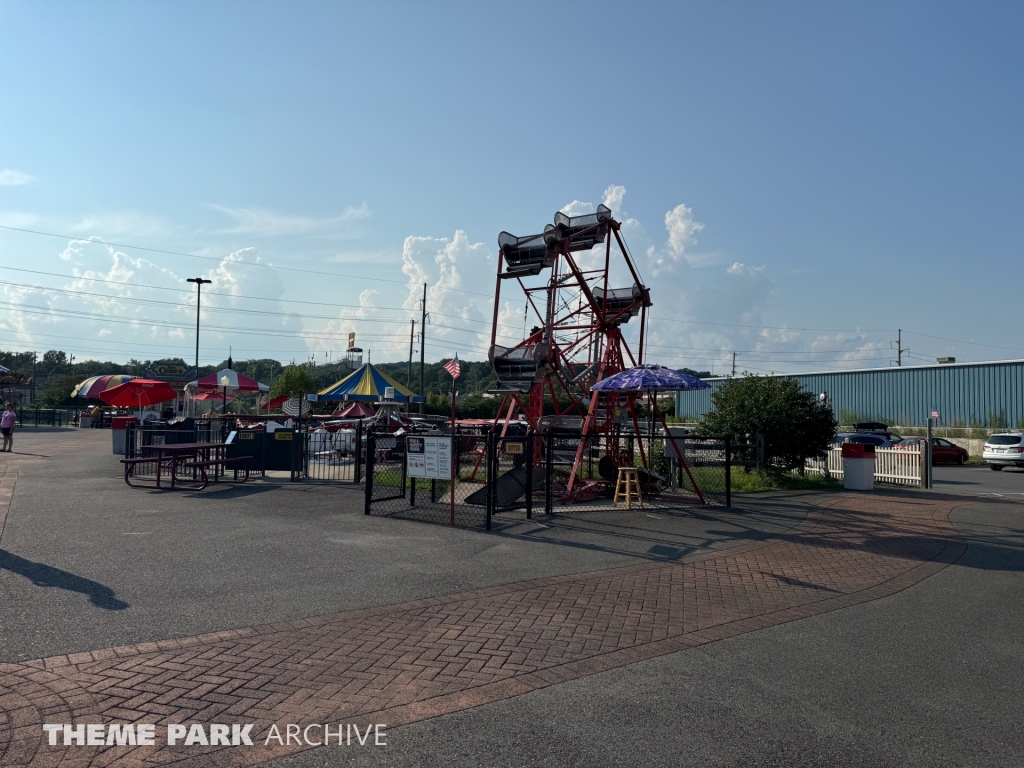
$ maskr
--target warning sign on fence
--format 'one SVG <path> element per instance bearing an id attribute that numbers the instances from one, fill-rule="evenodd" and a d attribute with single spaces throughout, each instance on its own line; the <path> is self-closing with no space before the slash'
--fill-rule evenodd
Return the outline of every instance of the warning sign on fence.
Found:
<path id="1" fill-rule="evenodd" d="M 409 477 L 418 477 L 436 479 L 450 479 L 451 474 L 451 453 L 452 441 L 450 437 L 410 437 L 406 438 L 407 473 Z"/>

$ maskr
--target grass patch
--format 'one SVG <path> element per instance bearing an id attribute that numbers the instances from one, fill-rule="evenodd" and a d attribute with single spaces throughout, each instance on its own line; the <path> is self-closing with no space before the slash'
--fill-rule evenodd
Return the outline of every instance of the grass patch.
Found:
<path id="1" fill-rule="evenodd" d="M 780 490 L 829 490 L 842 488 L 842 483 L 835 479 L 827 479 L 821 475 L 809 474 L 803 476 L 792 474 L 776 476 L 754 471 L 747 473 L 740 468 L 733 467 L 731 473 L 732 493 L 749 493 Z M 692 467 L 691 472 L 700 489 L 713 493 L 725 493 L 725 471 L 723 467 Z M 692 485 L 684 473 L 684 487 L 692 491 Z"/>
<path id="2" fill-rule="evenodd" d="M 776 490 L 823 490 L 842 489 L 842 483 L 836 479 L 816 474 L 808 474 L 804 475 L 792 474 L 774 476 L 756 472 L 746 473 L 734 470 L 732 474 L 732 489 L 734 493 L 745 493 Z"/>

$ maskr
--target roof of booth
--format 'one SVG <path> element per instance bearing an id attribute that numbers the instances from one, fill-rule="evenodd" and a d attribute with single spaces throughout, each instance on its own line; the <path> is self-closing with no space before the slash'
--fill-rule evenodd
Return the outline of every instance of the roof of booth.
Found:
<path id="1" fill-rule="evenodd" d="M 332 413 L 332 416 L 338 418 L 350 418 L 348 419 L 375 417 L 376 413 L 371 407 L 366 405 L 361 402 L 354 402 L 344 407 L 339 406 L 339 409 Z"/>
<path id="2" fill-rule="evenodd" d="M 420 403 L 426 400 L 377 369 L 371 364 L 367 363 L 343 379 L 314 395 L 308 395 L 308 400 L 341 400 L 375 402 L 383 399 L 386 387 L 394 387 L 394 401 Z"/>

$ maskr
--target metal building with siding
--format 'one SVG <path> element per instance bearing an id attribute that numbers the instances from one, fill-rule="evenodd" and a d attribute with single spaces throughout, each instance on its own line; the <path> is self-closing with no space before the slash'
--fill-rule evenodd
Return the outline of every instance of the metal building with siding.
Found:
<path id="1" fill-rule="evenodd" d="M 824 392 L 831 398 L 837 419 L 844 425 L 857 421 L 878 420 L 892 425 L 923 426 L 932 411 L 938 411 L 942 426 L 1024 427 L 1024 360 L 915 366 L 793 374 L 775 374 L 774 378 L 796 379 L 803 388 L 816 394 Z M 698 421 L 712 406 L 711 394 L 729 378 L 721 377 L 708 379 L 711 389 L 676 393 L 676 413 L 686 422 Z"/>

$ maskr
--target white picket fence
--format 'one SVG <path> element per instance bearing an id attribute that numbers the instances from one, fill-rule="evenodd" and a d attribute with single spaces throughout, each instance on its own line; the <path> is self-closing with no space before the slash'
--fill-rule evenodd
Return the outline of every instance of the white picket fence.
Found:
<path id="1" fill-rule="evenodd" d="M 922 476 L 924 468 L 922 457 L 922 447 L 914 449 L 876 448 L 875 455 L 875 481 L 879 483 L 923 487 Z M 818 474 L 826 474 L 826 462 L 828 475 L 837 479 L 843 479 L 843 469 L 841 448 L 832 448 L 825 459 L 808 459 L 805 465 L 805 471 Z"/>

